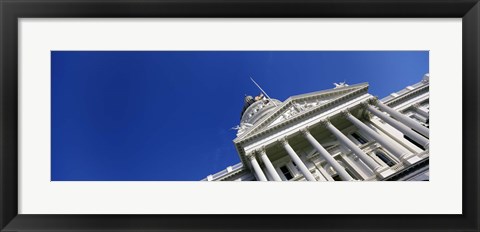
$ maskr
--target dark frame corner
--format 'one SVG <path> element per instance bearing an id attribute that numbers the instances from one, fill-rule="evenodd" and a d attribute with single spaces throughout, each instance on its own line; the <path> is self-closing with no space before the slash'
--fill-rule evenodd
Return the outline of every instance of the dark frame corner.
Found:
<path id="1" fill-rule="evenodd" d="M 398 0 L 260 0 L 201 0 L 197 1 L 185 0 L 148 0 L 137 2 L 133 0 L 112 1 L 108 0 L 97 1 L 87 0 L 0 0 L 0 52 L 0 172 L 0 231 L 100 230 L 119 231 L 158 231 L 213 230 L 224 231 L 239 230 L 258 231 L 262 230 L 279 231 L 296 231 L 301 230 L 326 231 L 479 231 L 479 142 L 479 77 L 480 53 L 479 49 L 480 37 L 480 6 L 477 0 L 414 0 L 410 1 Z M 18 190 L 17 125 L 18 110 L 17 59 L 18 18 L 30 17 L 69 17 L 243 17 L 368 17 L 377 18 L 386 17 L 439 18 L 454 17 L 463 19 L 462 31 L 463 75 L 462 80 L 463 96 L 463 174 L 463 215 L 457 215 L 25 215 L 17 213 Z"/>

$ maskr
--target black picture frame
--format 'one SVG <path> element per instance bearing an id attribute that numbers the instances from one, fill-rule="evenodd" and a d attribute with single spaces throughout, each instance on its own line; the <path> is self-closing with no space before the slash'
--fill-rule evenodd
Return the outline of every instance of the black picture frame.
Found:
<path id="1" fill-rule="evenodd" d="M 191 231 L 198 230 L 211 231 L 365 231 L 479 231 L 479 154 L 478 150 L 479 114 L 479 78 L 480 6 L 477 0 L 259 0 L 255 1 L 251 0 L 145 0 L 141 1 L 129 0 L 108 1 L 78 0 L 0 0 L 1 25 L 0 63 L 0 127 L 1 131 L 0 142 L 0 225 L 1 231 L 176 231 Z M 462 18 L 462 57 L 463 117 L 462 170 L 463 214 L 459 215 L 33 215 L 17 214 L 18 191 L 18 137 L 18 85 L 17 81 L 18 59 L 18 28 L 17 19 L 22 18 L 59 18 L 61 17 L 71 18 L 142 17 L 272 17 L 315 17 L 424 18 Z"/>

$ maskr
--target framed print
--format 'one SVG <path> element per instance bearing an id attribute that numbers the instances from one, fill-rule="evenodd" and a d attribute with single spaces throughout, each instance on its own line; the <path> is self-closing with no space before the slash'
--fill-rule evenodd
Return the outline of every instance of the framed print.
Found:
<path id="1" fill-rule="evenodd" d="M 177 230 L 267 230 L 358 231 L 367 230 L 406 231 L 478 231 L 478 46 L 479 6 L 477 1 L 309 1 L 305 2 L 283 1 L 143 1 L 1 1 L 1 173 L 1 231 L 100 230 L 156 231 Z"/>

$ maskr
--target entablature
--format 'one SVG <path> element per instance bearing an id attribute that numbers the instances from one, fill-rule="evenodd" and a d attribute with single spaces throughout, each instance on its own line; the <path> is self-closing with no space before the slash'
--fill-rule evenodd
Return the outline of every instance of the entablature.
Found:
<path id="1" fill-rule="evenodd" d="M 290 97 L 272 112 L 247 130 L 234 140 L 234 144 L 244 140 L 249 140 L 251 137 L 260 132 L 272 131 L 296 122 L 296 121 L 301 120 L 314 114 L 328 109 L 360 95 L 368 92 L 368 83 L 363 83 L 359 84 L 353 85 L 347 87 L 325 90 L 312 93 L 299 95 Z"/>
<path id="2" fill-rule="evenodd" d="M 408 101 L 417 96 L 419 96 L 426 93 L 427 95 L 429 92 L 429 84 L 425 84 L 407 92 L 403 93 L 400 95 L 390 99 L 386 100 L 382 99 L 382 102 L 386 105 L 391 106 L 389 107 L 395 108 L 406 101 Z"/>
<path id="3" fill-rule="evenodd" d="M 310 127 L 317 124 L 321 121 L 327 119 L 331 117 L 338 116 L 342 111 L 355 108 L 362 108 L 361 103 L 368 101 L 375 98 L 371 95 L 366 93 L 351 100 L 330 109 L 298 122 L 297 124 L 291 125 L 287 128 L 281 128 L 271 133 L 264 132 L 256 134 L 248 139 L 242 140 L 236 143 L 235 144 L 241 160 L 244 162 L 245 160 L 245 154 L 252 152 L 262 147 L 266 147 L 275 145 L 279 139 L 292 136 L 295 134 L 300 133 L 302 129 Z"/>

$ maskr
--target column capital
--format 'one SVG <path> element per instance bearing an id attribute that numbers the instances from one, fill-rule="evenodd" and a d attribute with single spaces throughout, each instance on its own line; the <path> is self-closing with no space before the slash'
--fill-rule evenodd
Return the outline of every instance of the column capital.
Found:
<path id="1" fill-rule="evenodd" d="M 329 127 L 327 126 L 331 125 L 331 123 L 329 119 L 330 118 L 326 118 L 325 120 L 320 121 L 320 124 L 324 127 Z"/>
<path id="2" fill-rule="evenodd" d="M 375 96 L 374 98 L 371 98 L 367 100 L 368 104 L 376 106 L 379 102 L 378 97 Z"/>
<path id="3" fill-rule="evenodd" d="M 266 147 L 265 146 L 261 146 L 261 147 L 255 150 L 255 152 L 258 156 L 259 155 L 266 153 Z"/>
<path id="4" fill-rule="evenodd" d="M 308 128 L 309 127 L 305 127 L 305 128 L 300 129 L 300 131 L 303 135 L 307 135 L 311 133 L 310 132 Z"/>
<path id="5" fill-rule="evenodd" d="M 256 159 L 255 152 L 251 152 L 247 154 L 246 155 L 246 156 L 250 161 Z"/>
<path id="6" fill-rule="evenodd" d="M 362 113 L 363 118 L 367 120 L 371 120 L 371 119 L 373 116 L 371 112 L 371 108 L 375 108 L 367 102 L 364 102 L 360 104 L 362 105 L 362 106 L 364 110 L 363 111 L 363 115 Z"/>
<path id="7" fill-rule="evenodd" d="M 367 120 L 371 120 L 373 116 L 373 115 L 370 111 L 366 111 L 364 115 L 364 118 Z"/>
<path id="8" fill-rule="evenodd" d="M 346 117 L 351 116 L 351 114 L 349 110 L 347 109 L 348 110 L 344 110 L 341 112 L 341 116 L 345 118 L 348 118 Z"/>
<path id="9" fill-rule="evenodd" d="M 418 132 L 427 138 L 429 138 L 429 128 L 425 127 L 415 120 L 409 117 L 390 107 L 380 102 L 377 105 L 379 109 L 386 112 L 393 118 L 394 118 L 409 127 L 416 130 Z"/>
<path id="10" fill-rule="evenodd" d="M 360 105 L 365 109 L 369 109 L 367 108 L 371 105 L 370 101 L 363 101 L 365 102 L 361 102 Z"/>
<path id="11" fill-rule="evenodd" d="M 283 145 L 284 146 L 288 145 L 288 141 L 286 137 L 284 137 L 277 140 L 277 141 Z"/>

